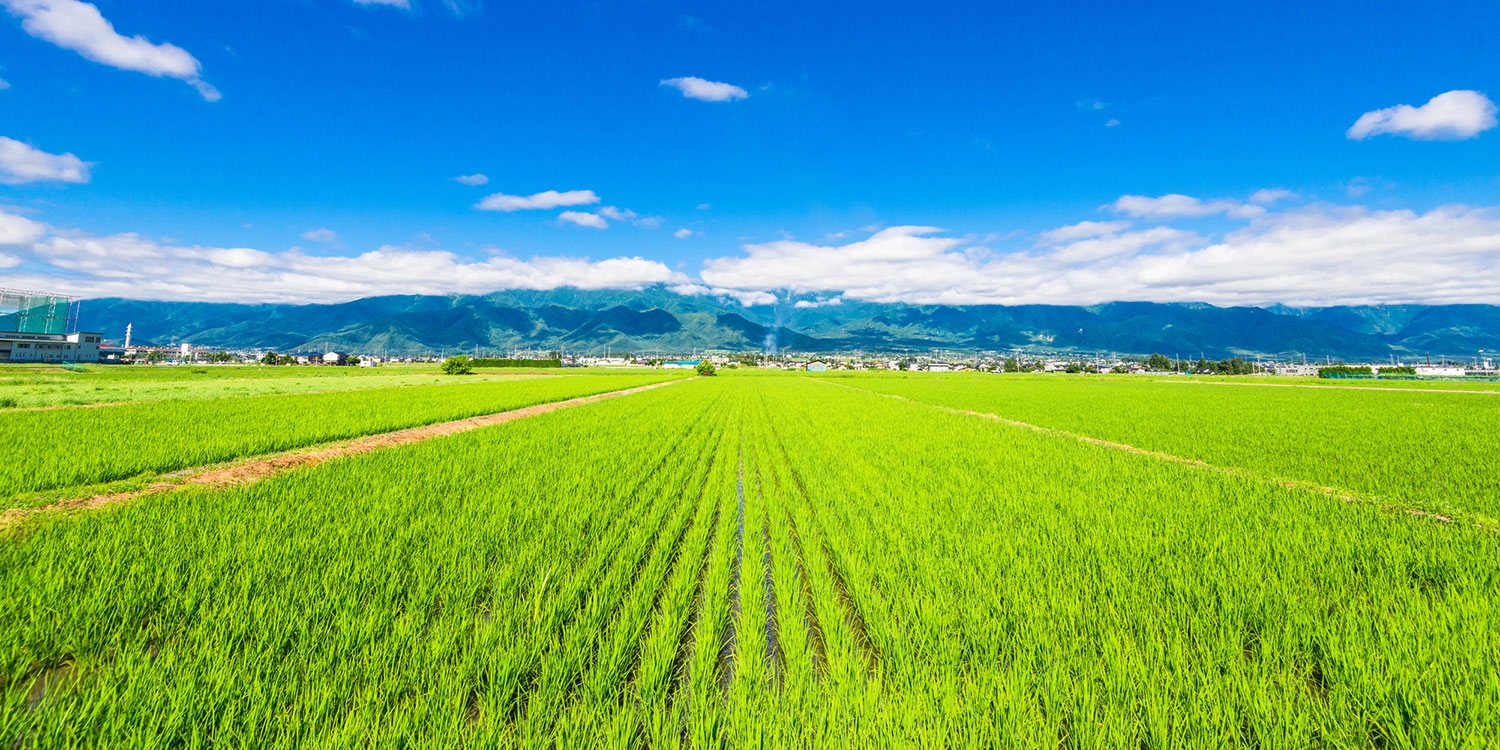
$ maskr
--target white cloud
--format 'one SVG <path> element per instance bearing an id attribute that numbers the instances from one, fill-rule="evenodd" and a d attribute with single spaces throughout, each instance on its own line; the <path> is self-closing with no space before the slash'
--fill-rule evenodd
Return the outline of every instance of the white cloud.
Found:
<path id="1" fill-rule="evenodd" d="M 932 227 L 902 226 L 883 229 L 855 242 L 821 245 L 789 239 L 745 246 L 740 254 L 707 260 L 695 280 L 657 261 L 636 257 L 603 260 L 545 257 L 522 260 L 502 255 L 473 260 L 440 250 L 388 246 L 353 257 L 311 256 L 296 249 L 270 253 L 252 248 L 188 246 L 129 233 L 104 237 L 58 228 L 0 209 L 0 246 L 7 285 L 97 296 L 216 301 L 330 302 L 384 294 L 483 293 L 499 289 L 632 288 L 661 283 L 683 294 L 712 295 L 750 305 L 774 304 L 781 289 L 812 302 L 899 301 L 928 304 L 1092 304 L 1114 300 L 1197 301 L 1223 305 L 1283 303 L 1308 306 L 1391 303 L 1494 303 L 1500 299 L 1500 209 L 1451 206 L 1424 212 L 1317 204 L 1264 213 L 1229 231 L 1205 235 L 1166 224 L 1137 227 L 1127 222 L 1085 222 L 1038 233 L 1037 243 L 1015 249 L 974 247 L 972 238 L 956 237 Z"/>
<path id="2" fill-rule="evenodd" d="M 7 90 L 11 88 L 11 84 L 3 78 L 0 78 L 0 91 Z"/>
<path id="3" fill-rule="evenodd" d="M 1075 224 L 1043 232 L 1040 236 L 1041 240 L 1048 243 L 1059 243 L 1068 241 L 1116 234 L 1131 227 L 1131 223 L 1127 221 L 1100 222 L 1094 221 L 1085 221 Z M 842 237 L 845 233 L 839 233 L 837 237 Z"/>
<path id="4" fill-rule="evenodd" d="M 404 10 L 410 10 L 411 8 L 409 0 L 354 0 L 354 4 L 366 6 L 385 6 L 398 8 Z"/>
<path id="5" fill-rule="evenodd" d="M 1180 194 L 1169 194 L 1154 198 L 1137 195 L 1125 195 L 1109 206 L 1114 211 L 1138 218 L 1161 219 L 1200 217 L 1223 214 L 1233 218 L 1250 218 L 1264 213 L 1264 208 L 1228 200 L 1204 201 L 1194 197 Z"/>
<path id="6" fill-rule="evenodd" d="M 46 228 L 44 224 L 22 217 L 0 211 L 0 247 L 11 246 L 22 246 L 34 242 L 45 234 Z"/>
<path id="7" fill-rule="evenodd" d="M 38 182 L 88 183 L 92 164 L 83 161 L 71 153 L 56 155 L 42 151 L 22 142 L 0 136 L 0 184 L 15 185 Z"/>
<path id="8" fill-rule="evenodd" d="M 703 101 L 716 102 L 722 102 L 748 98 L 749 94 L 741 87 L 726 83 L 711 81 L 695 77 L 681 77 L 660 80 L 660 85 L 673 87 L 681 91 L 684 97 Z"/>
<path id="9" fill-rule="evenodd" d="M 516 196 L 499 193 L 488 196 L 474 207 L 480 210 L 510 212 L 521 210 L 543 210 L 564 207 L 597 204 L 601 199 L 591 190 L 578 190 L 562 191 L 549 190 L 527 196 Z"/>
<path id="10" fill-rule="evenodd" d="M 325 228 L 315 228 L 302 233 L 301 238 L 315 242 L 329 244 L 338 242 L 340 238 L 339 234 L 332 230 Z"/>
<path id="11" fill-rule="evenodd" d="M 571 223 L 580 226 L 598 229 L 606 229 L 609 223 L 601 216 L 595 213 L 572 211 L 565 211 L 558 215 L 559 222 Z"/>
<path id="12" fill-rule="evenodd" d="M 1115 118 L 1111 118 L 1105 123 L 1105 127 L 1112 128 L 1120 126 L 1122 123 L 1119 119 Z"/>
<path id="13" fill-rule="evenodd" d="M 835 294 L 847 300 L 933 304 L 1093 304 L 1115 300 L 1198 301 L 1222 305 L 1292 304 L 1308 306 L 1393 303 L 1494 303 L 1500 299 L 1500 208 L 1445 207 L 1425 213 L 1319 206 L 1262 215 L 1246 225 L 1218 236 L 1206 236 L 1168 226 L 1104 232 L 1081 238 L 1076 226 L 1044 233 L 1041 246 L 1005 253 L 972 253 L 963 240 L 929 227 L 896 227 L 883 230 L 864 240 L 840 246 L 820 246 L 791 240 L 743 246 L 743 255 L 706 260 L 701 274 L 703 286 L 723 290 Z"/>
<path id="14" fill-rule="evenodd" d="M 89 60 L 124 70 L 136 71 L 154 76 L 180 79 L 195 87 L 204 99 L 212 102 L 220 99 L 220 93 L 201 78 L 201 64 L 191 54 L 171 44 L 155 44 L 142 36 L 126 37 L 119 34 L 94 5 L 78 0 L 0 0 L 11 13 L 23 19 L 22 28 L 30 35 L 78 53 Z"/>
<path id="15" fill-rule="evenodd" d="M 1480 92 L 1469 90 L 1456 90 L 1437 95 L 1419 108 L 1403 104 L 1364 113 L 1346 133 L 1347 139 L 1362 140 L 1372 135 L 1393 134 L 1419 140 L 1458 140 L 1471 138 L 1497 125 L 1497 109 L 1495 104 Z"/>
<path id="16" fill-rule="evenodd" d="M 1261 189 L 1256 191 L 1251 195 L 1249 200 L 1253 203 L 1266 204 L 1274 203 L 1278 201 L 1292 199 L 1297 197 L 1296 193 L 1292 191 L 1284 189 Z"/>
<path id="17" fill-rule="evenodd" d="M 697 205 L 696 208 L 702 211 L 707 211 L 712 209 L 712 204 L 705 202 Z"/>
<path id="18" fill-rule="evenodd" d="M 716 288 L 694 283 L 680 283 L 670 287 L 671 291 L 684 295 L 693 296 L 711 296 L 736 300 L 743 306 L 747 307 L 759 305 L 775 305 L 779 299 L 772 293 L 764 291 Z"/>
<path id="19" fill-rule="evenodd" d="M 838 306 L 843 304 L 843 300 L 837 296 L 832 298 L 816 300 L 799 300 L 792 306 L 796 309 L 812 309 L 829 306 Z"/>
<path id="20" fill-rule="evenodd" d="M 635 226 L 648 229 L 655 229 L 660 228 L 663 223 L 663 219 L 659 217 L 644 217 L 633 222 Z"/>
<path id="21" fill-rule="evenodd" d="M 469 186 L 481 186 L 489 183 L 489 178 L 485 175 L 481 173 L 477 173 L 472 175 L 464 175 L 453 178 L 454 181 Z"/>
<path id="22" fill-rule="evenodd" d="M 46 270 L 7 274 L 7 284 L 93 297 L 116 296 L 129 298 L 229 302 L 334 302 L 388 294 L 481 294 L 503 289 L 606 288 L 639 288 L 654 284 L 686 284 L 688 279 L 659 262 L 638 257 L 619 257 L 596 261 L 583 258 L 534 257 L 526 261 L 499 254 L 475 261 L 445 251 L 387 246 L 352 257 L 311 256 L 296 250 L 267 252 L 255 249 L 190 246 L 154 241 L 133 233 L 101 237 L 74 230 L 59 229 L 0 212 L 0 244 L 19 248 L 18 264 L 28 261 Z"/>
<path id="23" fill-rule="evenodd" d="M 674 232 L 673 236 L 678 239 L 685 239 L 693 237 L 697 233 L 691 229 L 685 228 L 680 228 Z"/>
<path id="24" fill-rule="evenodd" d="M 620 209 L 614 206 L 606 206 L 598 210 L 598 214 L 608 219 L 621 222 L 626 222 L 633 221 L 637 216 L 634 212 L 628 209 Z"/>

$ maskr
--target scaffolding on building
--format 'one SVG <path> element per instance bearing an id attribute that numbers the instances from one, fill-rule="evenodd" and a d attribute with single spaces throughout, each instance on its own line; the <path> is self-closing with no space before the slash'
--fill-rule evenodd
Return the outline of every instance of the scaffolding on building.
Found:
<path id="1" fill-rule="evenodd" d="M 21 333 L 63 335 L 75 333 L 79 314 L 80 297 L 46 294 L 28 291 L 0 288 L 0 331 Z"/>

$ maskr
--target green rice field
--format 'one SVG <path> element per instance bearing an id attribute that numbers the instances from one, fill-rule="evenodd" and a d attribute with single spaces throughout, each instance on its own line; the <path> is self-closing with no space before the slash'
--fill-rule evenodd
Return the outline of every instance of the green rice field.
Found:
<path id="1" fill-rule="evenodd" d="M 1484 392 L 1214 386 L 1181 378 L 722 371 L 716 378 L 658 372 L 450 381 L 314 393 L 270 393 L 0 413 L 0 503 L 17 520 L 0 532 L 0 739 L 7 747 L 474 748 L 1487 748 L 1500 745 L 1500 399 Z M 83 495 L 101 483 L 670 380 L 682 382 L 288 471 L 234 487 L 184 487 L 85 509 L 54 507 L 48 498 Z"/>

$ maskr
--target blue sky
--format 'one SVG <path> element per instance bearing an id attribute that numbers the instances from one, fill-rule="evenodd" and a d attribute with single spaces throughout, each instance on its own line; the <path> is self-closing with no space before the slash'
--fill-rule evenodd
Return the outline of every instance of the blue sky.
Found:
<path id="1" fill-rule="evenodd" d="M 334 301 L 372 294 L 474 292 L 511 287 L 667 285 L 757 303 L 791 291 L 813 299 L 1082 304 L 1117 299 L 1226 303 L 1500 302 L 1500 132 L 1494 131 L 1500 15 L 1491 3 L 1269 3 L 1041 4 L 737 3 L 280 0 L 160 1 L 0 0 L 0 277 L 0 284 L 96 295 L 236 301 Z"/>

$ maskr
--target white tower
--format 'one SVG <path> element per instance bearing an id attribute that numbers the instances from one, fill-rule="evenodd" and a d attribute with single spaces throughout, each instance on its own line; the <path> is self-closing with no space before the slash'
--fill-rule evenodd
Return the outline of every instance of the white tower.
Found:
<path id="1" fill-rule="evenodd" d="M 129 349 L 131 345 L 132 329 L 133 325 L 128 322 L 124 340 L 124 348 Z"/>

